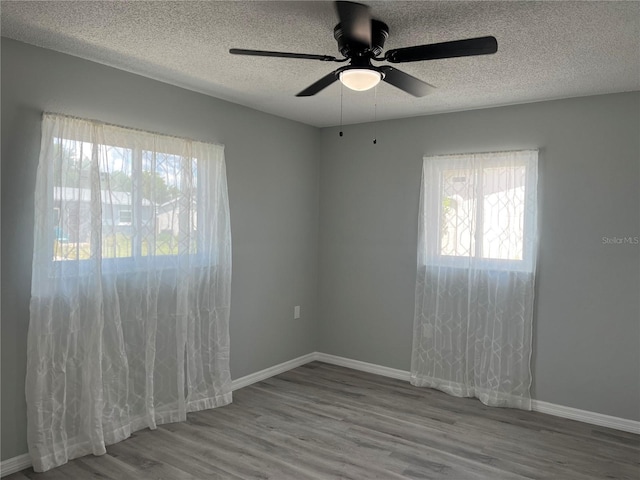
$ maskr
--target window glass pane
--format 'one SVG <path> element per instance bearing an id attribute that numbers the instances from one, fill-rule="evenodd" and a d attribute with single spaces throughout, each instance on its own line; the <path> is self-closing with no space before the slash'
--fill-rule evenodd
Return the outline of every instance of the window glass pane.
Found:
<path id="1" fill-rule="evenodd" d="M 513 260 L 523 260 L 523 254 L 525 195 L 525 182 L 526 168 L 522 166 L 506 166 L 500 167 L 484 168 L 482 172 L 483 215 L 482 258 Z"/>
<path id="2" fill-rule="evenodd" d="M 190 169 L 191 175 L 190 204 L 191 205 L 190 212 L 190 228 L 191 230 L 189 246 L 189 252 L 194 255 L 198 250 L 198 234 L 197 230 L 198 222 L 198 213 L 199 209 L 198 202 L 198 177 L 197 160 L 192 158 Z"/>
<path id="3" fill-rule="evenodd" d="M 535 268 L 536 196 L 537 172 L 537 151 L 533 150 L 434 156 L 424 157 L 421 214 L 424 221 L 421 238 L 425 249 L 418 260 L 430 264 L 450 265 L 462 268 L 466 266 L 479 266 L 483 268 L 531 271 Z"/>
<path id="4" fill-rule="evenodd" d="M 53 232 L 53 257 L 54 261 L 87 259 L 91 256 L 92 228 L 92 215 L 100 217 L 101 230 L 93 233 L 102 236 L 102 255 L 104 259 L 142 256 L 173 255 L 180 253 L 196 253 L 198 249 L 197 230 L 198 194 L 197 161 L 178 155 L 76 141 L 57 138 L 54 143 L 54 170 L 53 189 L 54 201 L 52 214 Z M 99 195 L 99 205 L 92 201 Z"/>
<path id="5" fill-rule="evenodd" d="M 89 258 L 91 250 L 91 217 L 90 204 L 91 196 L 90 185 L 91 161 L 93 145 L 88 143 L 55 138 L 53 149 L 54 174 L 53 183 L 53 259 L 59 261 L 84 259 Z"/>
<path id="6" fill-rule="evenodd" d="M 120 258 L 133 256 L 136 231 L 134 209 L 133 176 L 133 153 L 132 149 L 104 145 L 100 145 L 100 187 L 102 218 L 102 258 Z"/>
<path id="7" fill-rule="evenodd" d="M 195 251 L 192 244 L 195 240 L 195 224 L 197 208 L 196 160 L 190 161 L 181 156 L 147 151 L 142 151 L 142 173 L 141 186 L 143 193 L 143 208 L 144 214 L 141 220 L 142 255 L 175 255 L 183 251 Z"/>
<path id="8" fill-rule="evenodd" d="M 442 183 L 440 213 L 440 251 L 441 255 L 456 256 L 473 256 L 475 251 L 476 199 L 475 177 L 472 169 L 448 169 L 442 171 L 441 181 Z"/>

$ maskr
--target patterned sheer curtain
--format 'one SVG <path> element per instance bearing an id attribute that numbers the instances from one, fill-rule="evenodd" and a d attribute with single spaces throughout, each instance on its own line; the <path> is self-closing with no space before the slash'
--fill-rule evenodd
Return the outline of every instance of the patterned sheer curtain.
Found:
<path id="1" fill-rule="evenodd" d="M 416 298 L 411 374 L 411 384 L 436 388 L 456 396 L 475 396 L 488 405 L 530 409 L 531 372 L 530 367 L 537 239 L 537 151 L 506 152 L 428 157 L 424 158 L 420 206 Z"/>
<path id="2" fill-rule="evenodd" d="M 222 146 L 124 128 L 91 121 L 50 114 L 43 115 L 42 140 L 35 194 L 35 232 L 27 360 L 26 394 L 28 410 L 28 444 L 35 471 L 45 471 L 80 455 L 105 453 L 105 446 L 127 438 L 133 431 L 167 422 L 184 421 L 187 412 L 226 405 L 232 401 L 229 367 L 229 336 L 228 329 L 231 271 L 231 241 L 224 155 Z"/>

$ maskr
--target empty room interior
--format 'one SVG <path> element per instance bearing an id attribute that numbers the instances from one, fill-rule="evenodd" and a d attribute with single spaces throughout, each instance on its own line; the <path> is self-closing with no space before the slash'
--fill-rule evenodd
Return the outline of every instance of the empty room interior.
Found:
<path id="1" fill-rule="evenodd" d="M 640 479 L 640 2 L 636 1 L 337 1 L 1 1 L 1 477 L 8 479 L 187 479 Z"/>

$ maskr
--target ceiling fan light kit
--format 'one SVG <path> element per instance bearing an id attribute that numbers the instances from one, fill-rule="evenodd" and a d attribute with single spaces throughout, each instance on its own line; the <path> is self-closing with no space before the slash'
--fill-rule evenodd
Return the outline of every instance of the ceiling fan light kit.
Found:
<path id="1" fill-rule="evenodd" d="M 371 61 L 385 61 L 391 63 L 401 63 L 490 54 L 496 53 L 498 48 L 496 39 L 490 36 L 387 50 L 383 57 L 381 55 L 390 31 L 385 23 L 372 18 L 369 7 L 362 4 L 345 1 L 335 1 L 339 21 L 333 31 L 340 53 L 345 57 L 340 59 L 332 56 L 271 51 L 239 49 L 230 49 L 230 54 L 256 56 L 303 59 L 336 62 L 349 62 L 348 66 L 342 67 L 330 73 L 297 94 L 298 97 L 312 96 L 339 80 L 351 90 L 364 91 L 373 88 L 382 80 L 416 97 L 422 97 L 431 92 L 435 87 L 389 65 L 373 66 Z"/>
<path id="2" fill-rule="evenodd" d="M 356 68 L 343 70 L 339 74 L 339 78 L 343 85 L 352 90 L 359 91 L 366 91 L 376 86 L 382 78 L 382 74 L 375 70 Z"/>

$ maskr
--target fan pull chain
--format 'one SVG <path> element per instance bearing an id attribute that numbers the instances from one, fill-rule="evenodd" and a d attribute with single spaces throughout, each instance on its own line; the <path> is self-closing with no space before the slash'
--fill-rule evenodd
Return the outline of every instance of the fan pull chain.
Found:
<path id="1" fill-rule="evenodd" d="M 342 137 L 343 135 L 342 126 L 343 128 L 343 85 L 341 81 L 340 83 L 340 90 L 341 88 L 340 95 L 340 129 L 339 136 Z"/>
<path id="2" fill-rule="evenodd" d="M 374 89 L 374 126 L 373 145 L 377 144 L 377 92 L 377 86 L 375 86 Z"/>

